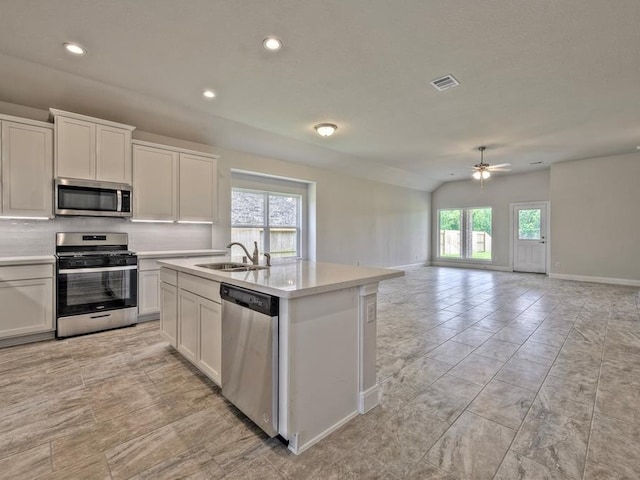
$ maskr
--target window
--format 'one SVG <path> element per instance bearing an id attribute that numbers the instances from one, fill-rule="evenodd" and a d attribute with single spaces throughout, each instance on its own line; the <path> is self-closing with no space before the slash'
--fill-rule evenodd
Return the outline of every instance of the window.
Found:
<path id="1" fill-rule="evenodd" d="M 541 208 L 536 208 L 534 209 L 518 209 L 518 240 L 541 240 Z"/>
<path id="2" fill-rule="evenodd" d="M 302 257 L 300 249 L 301 201 L 301 195 L 236 188 L 232 188 L 231 217 L 231 241 L 244 244 L 252 252 L 254 241 L 258 243 L 258 247 L 261 252 L 268 252 L 274 257 Z"/>
<path id="3" fill-rule="evenodd" d="M 483 260 L 491 260 L 492 242 L 491 232 L 492 222 L 492 208 L 468 208 L 466 209 L 443 209 L 438 211 L 439 232 L 438 247 L 438 257 L 448 259 Z"/>

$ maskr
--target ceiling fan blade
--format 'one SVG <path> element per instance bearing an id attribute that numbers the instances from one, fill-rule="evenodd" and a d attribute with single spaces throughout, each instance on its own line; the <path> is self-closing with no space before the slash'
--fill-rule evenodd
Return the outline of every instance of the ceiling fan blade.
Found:
<path id="1" fill-rule="evenodd" d="M 510 166 L 512 165 L 509 163 L 503 163 L 501 164 L 491 165 L 490 168 L 500 168 Z"/>
<path id="2" fill-rule="evenodd" d="M 491 172 L 504 172 L 511 171 L 511 169 L 507 168 L 494 168 L 492 167 L 488 169 Z"/>

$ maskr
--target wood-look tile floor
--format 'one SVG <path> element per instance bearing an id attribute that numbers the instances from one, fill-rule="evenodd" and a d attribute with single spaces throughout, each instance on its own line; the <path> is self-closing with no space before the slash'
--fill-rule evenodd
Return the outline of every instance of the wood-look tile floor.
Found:
<path id="1" fill-rule="evenodd" d="M 290 453 L 280 441 L 268 439 L 220 395 L 219 389 L 196 371 L 160 338 L 157 322 L 60 341 L 51 341 L 0 350 L 0 479 L 354 479 L 640 479 L 640 339 L 639 290 L 635 288 L 551 280 L 545 276 L 429 267 L 409 269 L 405 277 L 380 284 L 378 322 L 378 369 L 381 405 L 356 419 L 298 457 Z"/>

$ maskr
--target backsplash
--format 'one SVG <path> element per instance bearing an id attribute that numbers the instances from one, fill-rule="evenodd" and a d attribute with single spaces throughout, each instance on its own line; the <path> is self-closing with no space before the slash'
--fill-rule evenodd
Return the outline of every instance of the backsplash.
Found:
<path id="1" fill-rule="evenodd" d="M 124 232 L 129 234 L 129 248 L 134 251 L 187 250 L 208 249 L 212 248 L 212 225 L 201 224 L 136 223 L 117 218 L 65 217 L 47 221 L 29 220 L 0 219 L 0 257 L 50 255 L 55 254 L 55 232 Z"/>

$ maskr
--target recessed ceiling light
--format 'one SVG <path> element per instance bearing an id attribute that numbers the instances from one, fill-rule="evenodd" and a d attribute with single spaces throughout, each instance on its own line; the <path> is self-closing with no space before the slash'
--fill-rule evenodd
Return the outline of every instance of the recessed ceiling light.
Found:
<path id="1" fill-rule="evenodd" d="M 281 40 L 276 37 L 268 37 L 263 40 L 263 44 L 264 48 L 270 51 L 276 51 L 281 49 L 283 45 Z"/>
<path id="2" fill-rule="evenodd" d="M 319 135 L 325 137 L 331 136 L 337 130 L 337 126 L 335 124 L 327 123 L 322 123 L 315 125 L 314 128 Z"/>
<path id="3" fill-rule="evenodd" d="M 203 96 L 208 99 L 212 99 L 216 96 L 215 92 L 209 89 L 207 89 L 203 91 Z"/>
<path id="4" fill-rule="evenodd" d="M 87 52 L 85 48 L 75 43 L 64 43 L 63 45 L 67 52 L 71 54 L 80 56 L 86 54 Z"/>
<path id="5" fill-rule="evenodd" d="M 640 150 L 640 145 L 639 145 L 635 147 L 637 148 L 635 149 Z"/>

